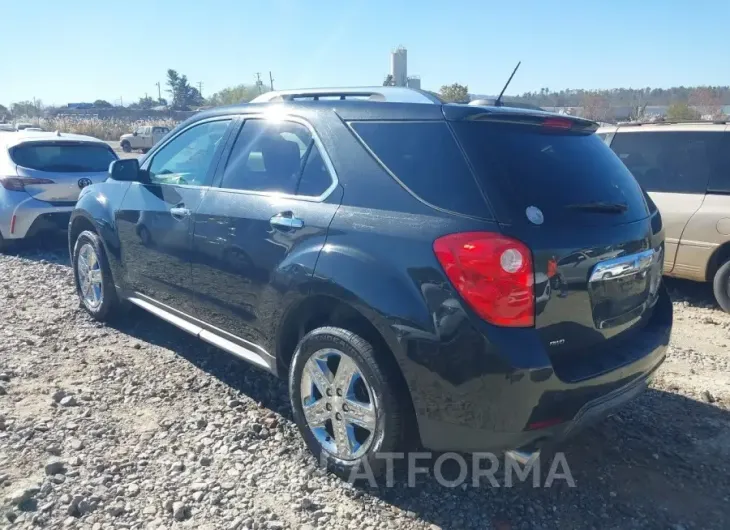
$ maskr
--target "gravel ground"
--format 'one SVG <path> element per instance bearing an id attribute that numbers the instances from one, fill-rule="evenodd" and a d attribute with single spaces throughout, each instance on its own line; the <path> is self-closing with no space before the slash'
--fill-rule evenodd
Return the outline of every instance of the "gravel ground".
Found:
<path id="1" fill-rule="evenodd" d="M 444 488 L 428 477 L 410 489 L 402 479 L 392 488 L 360 489 L 317 471 L 292 422 L 284 383 L 196 340 L 153 317 L 134 310 L 110 327 L 93 322 L 79 308 L 63 242 L 37 250 L 27 245 L 0 259 L 0 526 L 66 528 L 330 529 L 571 528 L 657 528 L 674 530 L 730 527 L 730 318 L 715 306 L 707 286 L 669 281 L 675 304 L 675 325 L 670 355 L 650 389 L 618 414 L 588 430 L 563 447 L 577 486 L 572 489 L 562 480 L 550 488 L 533 488 L 531 483 L 505 488 Z"/>

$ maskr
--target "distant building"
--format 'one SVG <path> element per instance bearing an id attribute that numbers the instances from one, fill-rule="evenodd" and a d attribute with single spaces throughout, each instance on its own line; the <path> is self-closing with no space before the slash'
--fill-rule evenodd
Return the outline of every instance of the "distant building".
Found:
<path id="1" fill-rule="evenodd" d="M 407 51 L 404 47 L 400 46 L 391 52 L 391 73 L 394 85 L 403 87 L 407 86 Z"/>

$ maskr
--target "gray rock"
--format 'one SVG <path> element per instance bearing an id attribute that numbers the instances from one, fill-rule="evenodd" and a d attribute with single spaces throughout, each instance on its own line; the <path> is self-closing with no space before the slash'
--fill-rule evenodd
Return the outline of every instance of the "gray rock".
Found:
<path id="1" fill-rule="evenodd" d="M 77 438 L 72 438 L 69 442 L 69 447 L 73 450 L 77 450 L 75 451 L 81 450 L 83 449 L 85 445 L 83 441 Z"/>
<path id="2" fill-rule="evenodd" d="M 177 521 L 182 521 L 189 517 L 189 507 L 182 502 L 178 501 L 173 503 L 172 508 L 173 518 Z"/>
<path id="3" fill-rule="evenodd" d="M 124 504 L 120 502 L 116 502 L 108 507 L 107 509 L 107 513 L 114 517 L 117 517 L 125 513 L 125 508 Z"/>
<path id="4" fill-rule="evenodd" d="M 74 396 L 66 396 L 59 401 L 59 405 L 63 406 L 64 407 L 72 407 L 77 406 L 78 402 Z"/>
<path id="5" fill-rule="evenodd" d="M 7 389 L 2 385 L 0 385 L 0 395 L 7 395 Z M 10 513 L 9 511 L 8 513 Z"/>
<path id="6" fill-rule="evenodd" d="M 136 484 L 132 483 L 127 486 L 126 491 L 127 495 L 131 497 L 133 497 L 138 495 L 140 491 L 140 487 Z"/>
<path id="7" fill-rule="evenodd" d="M 36 487 L 26 487 L 28 488 L 19 489 L 12 491 L 6 498 L 9 504 L 14 505 L 18 505 L 34 497 L 40 490 Z"/>
<path id="8" fill-rule="evenodd" d="M 190 485 L 190 487 L 191 491 L 196 492 L 203 492 L 207 491 L 208 487 L 207 483 L 201 482 L 195 482 Z"/>
<path id="9" fill-rule="evenodd" d="M 52 395 L 52 399 L 57 403 L 58 403 L 67 396 L 67 394 L 64 390 L 60 389 L 55 391 Z"/>
<path id="10" fill-rule="evenodd" d="M 44 469 L 46 474 L 50 476 L 65 473 L 66 469 L 66 463 L 64 460 L 56 459 L 50 459 L 46 464 Z"/>

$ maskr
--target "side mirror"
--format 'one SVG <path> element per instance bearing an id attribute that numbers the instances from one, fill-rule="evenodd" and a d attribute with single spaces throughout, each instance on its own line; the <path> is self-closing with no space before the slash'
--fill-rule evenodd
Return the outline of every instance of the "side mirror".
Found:
<path id="1" fill-rule="evenodd" d="M 109 178 L 118 181 L 149 183 L 149 179 L 146 171 L 140 170 L 138 159 L 134 158 L 129 159 L 121 159 L 112 162 L 109 167 Z"/>

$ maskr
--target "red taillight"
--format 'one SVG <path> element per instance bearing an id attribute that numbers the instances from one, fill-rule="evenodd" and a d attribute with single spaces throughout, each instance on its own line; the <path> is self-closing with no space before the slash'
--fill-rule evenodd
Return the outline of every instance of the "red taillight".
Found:
<path id="1" fill-rule="evenodd" d="M 42 178 L 33 178 L 11 177 L 0 177 L 0 184 L 6 189 L 12 191 L 25 191 L 25 186 L 31 185 L 54 184 L 53 180 Z"/>
<path id="2" fill-rule="evenodd" d="M 543 121 L 542 126 L 544 128 L 566 130 L 572 129 L 573 123 L 571 120 L 560 118 L 548 118 Z"/>
<path id="3" fill-rule="evenodd" d="M 479 232 L 470 232 L 447 235 L 436 240 L 433 246 L 436 256 L 455 288 L 477 314 L 492 324 L 509 327 L 529 327 L 534 325 L 534 281 L 532 257 L 529 248 L 521 242 L 497 233 Z"/>

